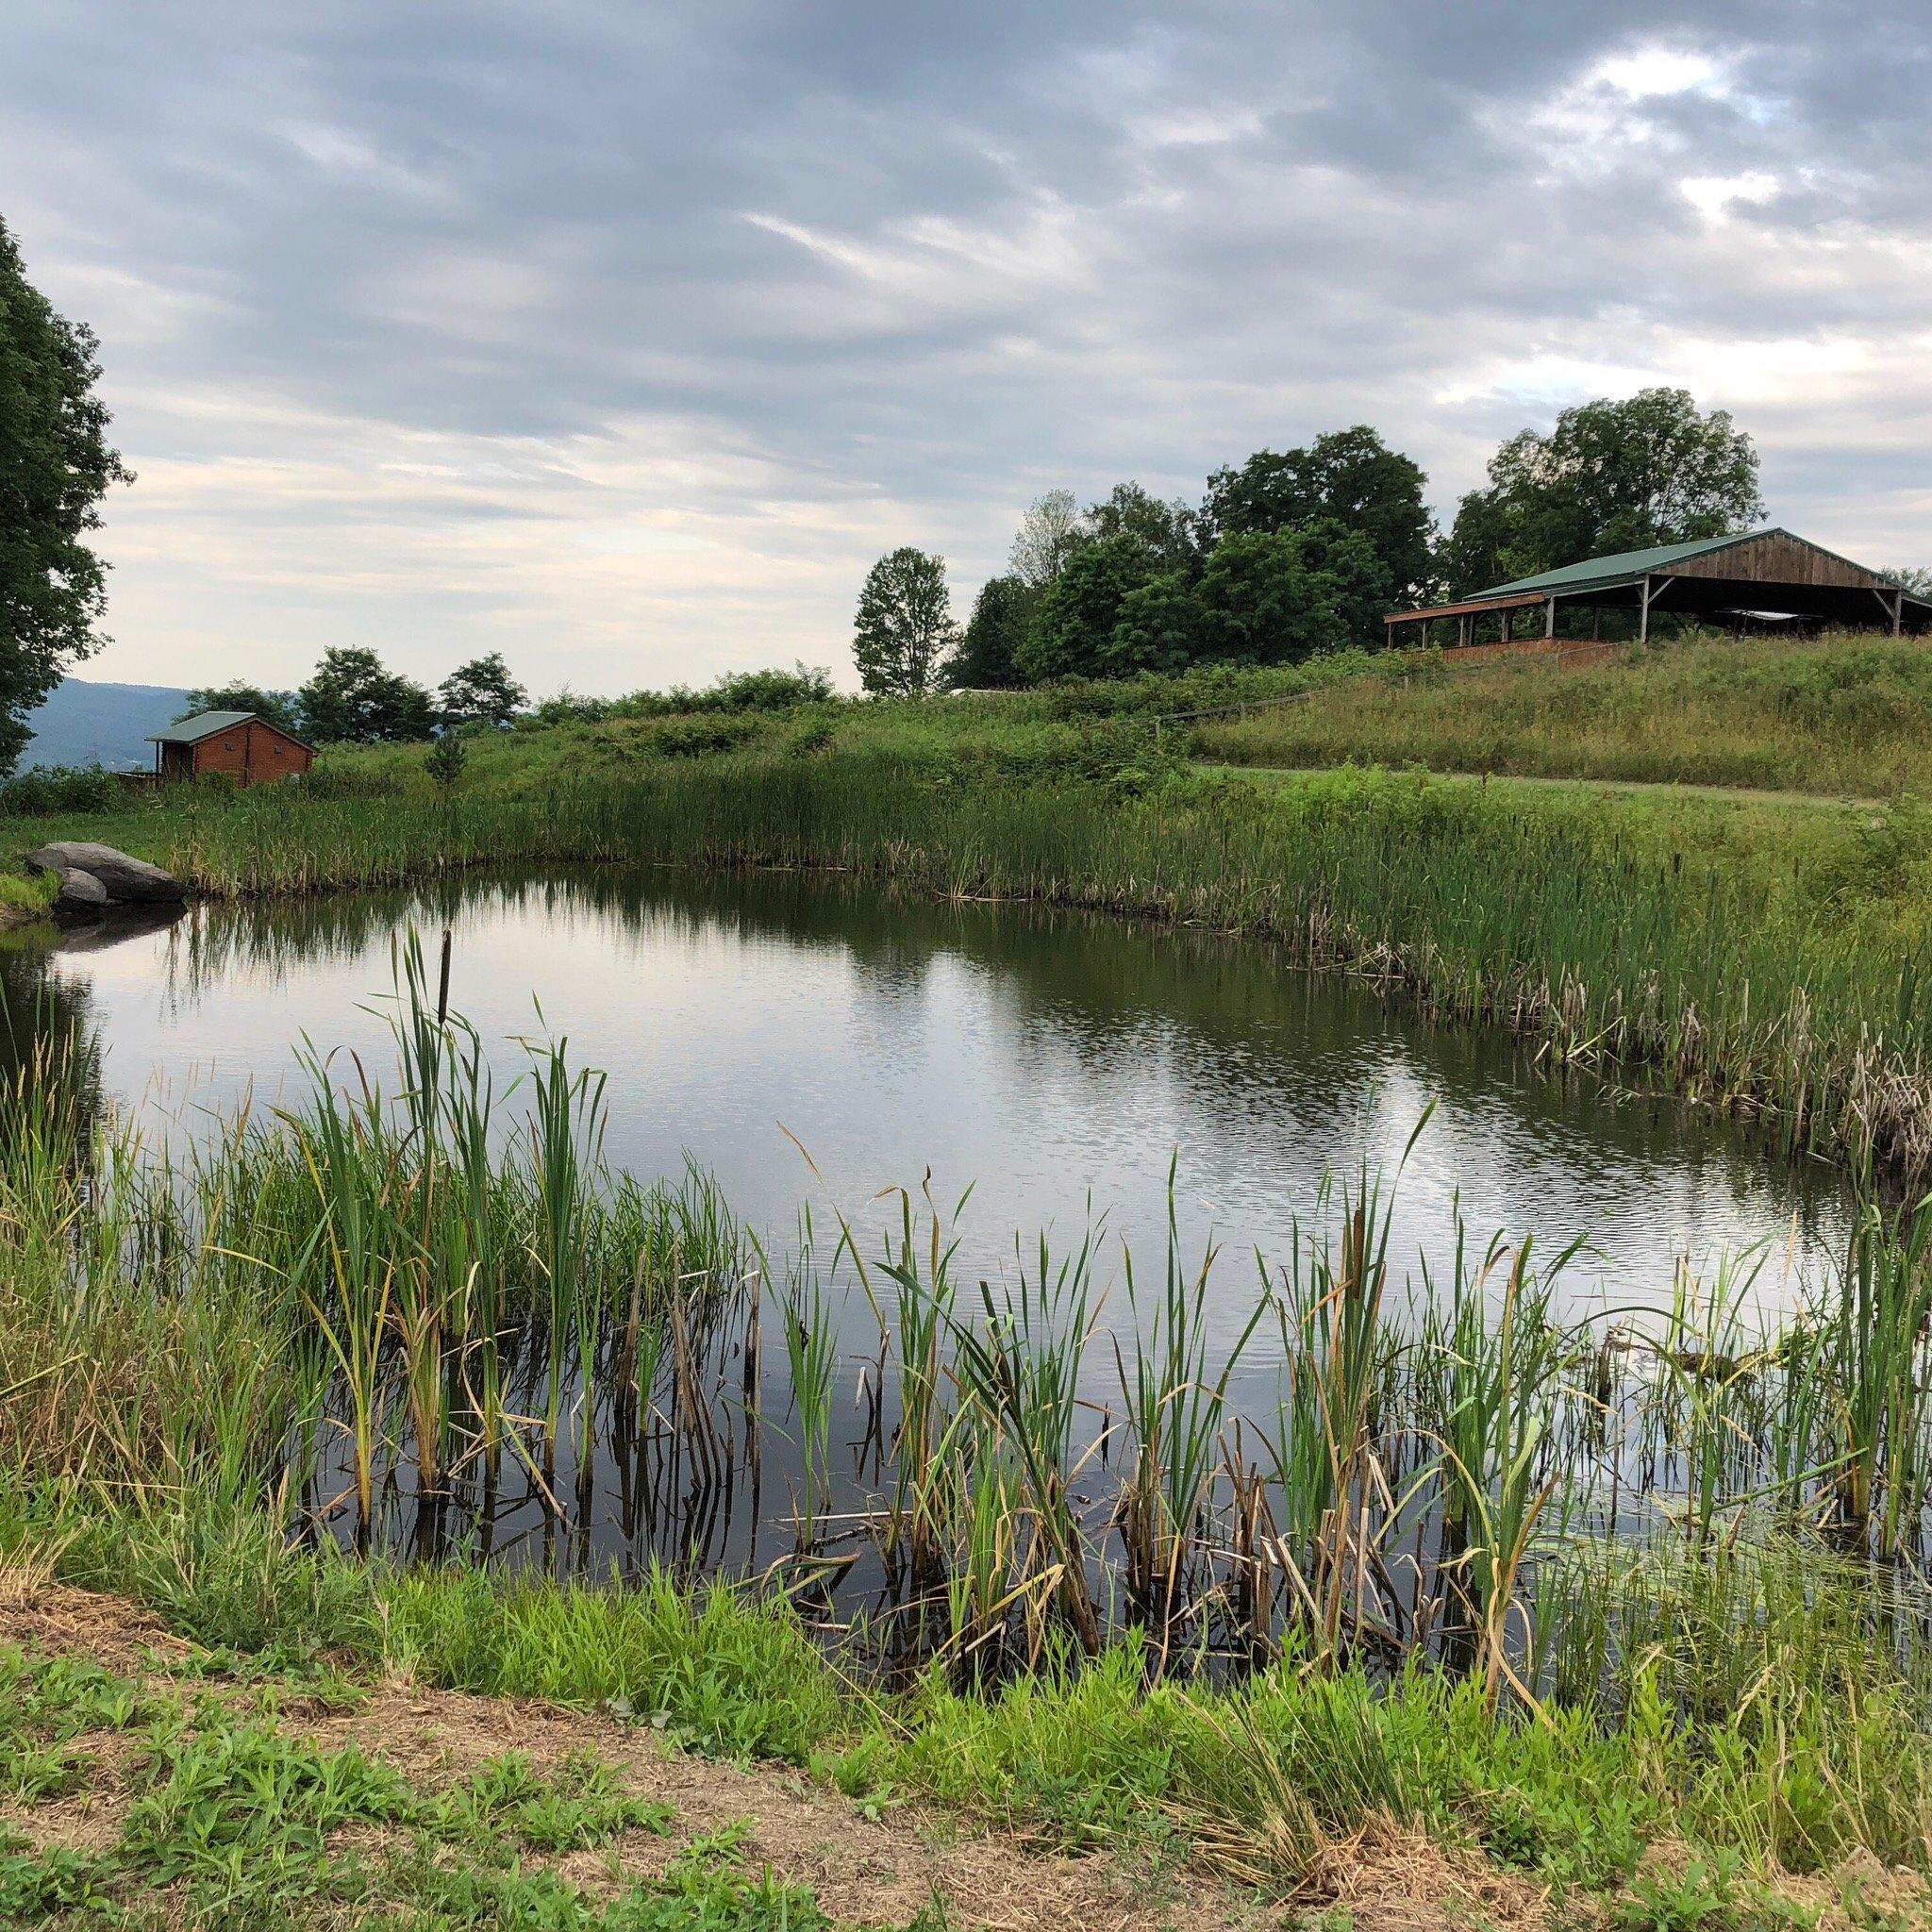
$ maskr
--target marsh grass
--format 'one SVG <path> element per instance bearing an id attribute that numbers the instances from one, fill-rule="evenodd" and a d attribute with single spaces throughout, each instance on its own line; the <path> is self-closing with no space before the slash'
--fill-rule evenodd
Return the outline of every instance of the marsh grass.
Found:
<path id="1" fill-rule="evenodd" d="M 1842 1267 L 1808 1284 L 1789 1322 L 1754 1329 L 1746 1261 L 1648 1323 L 1621 1310 L 1582 1331 L 1557 1321 L 1557 1254 L 1524 1237 L 1457 1246 L 1453 1277 L 1400 1289 L 1389 1247 L 1392 1187 L 1363 1172 L 1334 1194 L 1227 1326 L 1213 1256 L 1134 1265 L 1105 1326 L 1094 1242 L 1016 1246 L 1011 1278 L 969 1289 L 958 1279 L 957 1213 L 908 1189 L 882 1242 L 846 1218 L 823 1266 L 808 1240 L 774 1271 L 702 1181 L 649 1191 L 602 1165 L 596 1078 L 544 1039 L 522 1081 L 491 1092 L 460 1019 L 429 1017 L 419 957 L 398 961 L 395 1079 L 310 1050 L 308 1091 L 277 1114 L 235 1119 L 183 1156 L 165 1157 L 85 1104 L 86 1055 L 56 1054 L 12 1111 L 0 1184 L 0 1551 L 136 1591 L 216 1641 L 346 1644 L 467 1687 L 592 1700 L 647 1694 L 730 1746 L 805 1757 L 837 1741 L 846 1774 L 1021 1807 L 1075 1844 L 1180 1810 L 1202 1839 L 1281 1870 L 1391 1807 L 1552 1851 L 1573 1829 L 1557 1808 L 1525 1823 L 1497 1794 L 1522 1776 L 1555 1808 L 1566 1779 L 1609 1774 L 1635 1811 L 1668 1788 L 1700 1827 L 1783 1865 L 1818 1865 L 1857 1845 L 1924 1863 L 1932 1848 L 1925 1332 L 1929 1206 L 1863 1213 Z M 787 1604 L 740 1596 L 714 1536 L 763 1467 L 738 1424 L 799 1439 L 793 1528 L 810 1574 Z M 521 1470 L 548 1524 L 541 1545 L 489 1564 L 490 1497 Z M 626 1574 L 601 1589 L 561 1574 L 589 1564 L 595 1477 L 622 1485 Z M 852 1467 L 841 1467 L 841 1334 L 856 1306 L 872 1315 L 879 1346 L 850 1415 Z M 744 1396 L 764 1306 L 784 1324 L 787 1402 Z M 1262 1333 L 1280 1340 L 1280 1401 L 1241 1415 L 1234 1374 Z M 886 1686 L 890 1719 L 857 1721 L 825 1659 Z M 880 1580 L 870 1604 L 844 1579 L 869 1547 Z"/>

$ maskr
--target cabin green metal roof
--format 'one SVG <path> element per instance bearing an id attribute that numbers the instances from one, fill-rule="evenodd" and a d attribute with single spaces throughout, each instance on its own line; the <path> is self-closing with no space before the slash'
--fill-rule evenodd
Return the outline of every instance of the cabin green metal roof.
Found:
<path id="1" fill-rule="evenodd" d="M 149 736 L 147 741 L 159 743 L 192 744 L 219 732 L 244 724 L 258 716 L 253 712 L 223 709 L 208 711 L 182 719 L 162 731 Z"/>
<path id="2" fill-rule="evenodd" d="M 1669 565 L 1773 533 L 1775 525 L 1762 529 L 1591 558 L 1551 571 L 1499 585 L 1471 595 L 1480 598 L 1574 589 L 1586 586 L 1604 587 L 1640 581 L 1644 575 L 1669 569 Z"/>

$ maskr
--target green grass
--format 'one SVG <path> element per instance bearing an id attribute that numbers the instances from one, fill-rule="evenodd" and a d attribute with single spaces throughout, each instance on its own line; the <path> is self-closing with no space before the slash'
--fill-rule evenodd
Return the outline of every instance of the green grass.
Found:
<path id="1" fill-rule="evenodd" d="M 343 1925 L 544 1927 L 568 1932 L 814 1932 L 830 1924 L 809 1891 L 742 1864 L 729 1828 L 686 1841 L 657 1875 L 588 1884 L 560 1868 L 568 1855 L 613 1849 L 628 1835 L 668 1836 L 676 1822 L 672 1807 L 635 1795 L 603 1761 L 578 1752 L 544 1767 L 513 1749 L 432 1784 L 415 1780 L 357 1744 L 316 1743 L 281 1707 L 289 1692 L 297 1708 L 318 1702 L 312 1688 L 257 1676 L 240 1685 L 215 1668 L 196 1677 L 119 1677 L 89 1662 L 0 1647 L 0 1772 L 21 1822 L 86 1781 L 105 1803 L 112 1794 L 86 1755 L 60 1757 L 60 1740 L 118 1734 L 133 1750 L 119 1778 L 129 1795 L 105 1845 L 82 1850 L 0 1832 L 0 1919 L 10 1924 L 254 1926 Z M 355 1688 L 341 1686 L 324 1701 L 355 1703 Z"/>
<path id="2" fill-rule="evenodd" d="M 1879 799 L 1932 790 L 1932 643 L 1920 640 L 1835 637 L 1801 642 L 1698 637 L 1576 658 L 1503 658 L 1465 667 L 1424 653 L 1407 682 L 1371 680 L 1318 690 L 1305 702 L 1198 724 L 1201 756 L 1228 763 L 1313 767 L 1354 760 L 1444 771 L 1727 786 Z"/>
<path id="3" fill-rule="evenodd" d="M 1932 1860 L 1932 1654 L 1909 1566 L 1932 1478 L 1924 1222 L 1868 1216 L 1845 1268 L 1782 1330 L 1746 1333 L 1729 1277 L 1687 1301 L 1641 1365 L 1557 1332 L 1530 1277 L 1498 1306 L 1460 1272 L 1407 1342 L 1384 1316 L 1376 1196 L 1363 1175 L 1332 1249 L 1311 1236 L 1291 1288 L 1254 1306 L 1288 1343 L 1295 1378 L 1260 1469 L 1225 1461 L 1218 1361 L 1199 1347 L 1200 1283 L 1170 1256 L 1147 1350 L 1124 1356 L 1110 1473 L 1132 1569 L 1127 1635 L 1072 1493 L 1096 1487 L 1067 1419 L 1090 1328 L 1084 1262 L 1046 1253 L 1008 1302 L 958 1293 L 939 1218 L 909 1203 L 903 1239 L 874 1267 L 902 1448 L 879 1468 L 881 1536 L 926 1583 L 941 1638 L 914 1688 L 845 1678 L 792 1607 L 652 1573 L 628 1589 L 291 1552 L 285 1457 L 325 1431 L 354 1442 L 362 1512 L 397 1470 L 445 1487 L 505 1457 L 549 1475 L 585 1431 L 669 1427 L 694 1458 L 721 1453 L 698 1364 L 743 1344 L 753 1249 L 712 1193 L 612 1177 L 596 1161 L 598 1088 L 540 1048 L 521 1135 L 493 1138 L 472 1038 L 425 1024 L 416 959 L 398 1018 L 399 1112 L 327 1092 L 169 1170 L 84 1109 L 84 1055 L 29 1067 L 5 1103 L 0 1223 L 0 1549 L 151 1604 L 180 1630 L 284 1671 L 412 1669 L 432 1684 L 614 1706 L 706 1749 L 817 1765 L 865 1804 L 930 1795 L 1073 1846 L 1174 1838 L 1278 1884 L 1375 1819 L 1395 1816 L 1660 1923 L 1746 1923 L 1750 1889 L 1864 1852 L 1922 1870 Z M 108 838 L 222 892 L 319 891 L 517 859 L 841 868 L 896 890 L 1031 898 L 1259 936 L 1291 962 L 1364 974 L 1445 1021 L 1513 1027 L 1559 1062 L 1615 1070 L 1763 1120 L 1789 1147 L 1917 1178 L 1932 1168 L 1932 813 L 1905 797 L 1860 809 L 1481 783 L 1366 769 L 1205 778 L 1152 713 L 1295 684 L 1407 706 L 1364 661 L 1284 677 L 803 711 L 688 732 L 648 718 L 485 739 L 458 794 L 439 796 L 412 752 L 331 754 L 306 791 L 184 794 L 105 818 L 0 825 L 8 850 L 58 835 Z M 1439 1642 L 1389 1638 L 1418 1495 L 1440 1502 Z M 1215 1690 L 1184 1669 L 1222 1582 L 1246 1617 L 1257 1674 Z M 1636 1536 L 1611 1533 L 1602 1501 L 1619 1455 L 1656 1457 L 1665 1495 Z M 10 1758 L 16 1787 L 47 1795 L 87 1774 L 55 1724 Z M 1697 644 L 1627 665 L 1666 708 L 1729 647 Z M 116 1874 L 40 1861 L 5 1881 L 61 1910 Z M 424 1912 L 510 1914 L 491 1870 L 455 1878 L 433 1857 L 411 1883 L 466 1888 Z M 302 1804 L 381 1789 L 354 1766 L 282 1765 Z M 1888 726 L 1828 693 L 1819 716 L 1883 765 Z M 1822 646 L 1757 651 L 1774 715 Z M 248 1857 L 213 1842 L 174 1882 L 221 1887 Z M 1698 1848 L 1697 1871 L 1660 1875 L 1641 1861 L 1674 1833 Z M 264 1871 L 348 1910 L 334 1869 Z M 738 1924 L 675 1917 L 655 1892 L 610 1924 Z M 548 1893 L 513 1908 L 544 1924 L 590 1908 Z M 1909 684 L 1882 648 L 1847 689 Z M 806 1426 L 822 1465 L 842 1424 L 814 1410 Z M 815 1318 L 821 1291 L 805 1280 L 775 1305 Z M 163 1805 L 150 1856 L 183 1834 Z"/>
<path id="4" fill-rule="evenodd" d="M 462 1497 L 488 1455 L 545 1466 L 576 1426 L 619 1441 L 640 1406 L 692 1457 L 731 1420 L 694 1363 L 741 1359 L 753 1304 L 729 1287 L 751 1252 L 705 1188 L 649 1191 L 596 1167 L 591 1082 L 541 1054 L 537 1133 L 501 1134 L 469 1082 L 461 1023 L 435 1029 L 406 954 L 392 1107 L 317 1090 L 276 1124 L 217 1137 L 192 1165 L 161 1169 L 121 1130 L 64 1112 L 58 1079 L 21 1089 L 0 1194 L 0 1555 L 134 1597 L 203 1643 L 327 1688 L 358 1672 L 607 1708 L 708 1752 L 815 1766 L 864 1805 L 924 1795 L 1067 1846 L 1182 1844 L 1257 1882 L 1290 1883 L 1359 1831 L 1394 1818 L 1569 1886 L 1620 1896 L 1660 1841 L 1679 1837 L 1766 1885 L 1863 1855 L 1932 1868 L 1932 1658 L 1915 1563 L 1932 1485 L 1932 1348 L 1923 1318 L 1931 1216 L 1865 1215 L 1849 1259 L 1789 1322 L 1754 1333 L 1726 1276 L 1621 1348 L 1561 1325 L 1534 1245 L 1474 1247 L 1399 1324 L 1389 1277 L 1390 1191 L 1361 1175 L 1300 1243 L 1289 1283 L 1254 1291 L 1252 1321 L 1279 1328 L 1295 1392 L 1273 1426 L 1274 1468 L 1230 1447 L 1229 1350 L 1207 1345 L 1208 1276 L 1171 1254 L 1138 1296 L 1145 1327 L 1097 1338 L 1084 1257 L 1040 1252 L 1009 1292 L 956 1293 L 942 1217 L 916 1203 L 869 1277 L 882 1311 L 880 1378 L 899 1391 L 869 1533 L 906 1557 L 925 1621 L 909 1688 L 865 1645 L 830 1645 L 811 1605 L 648 1567 L 632 1579 L 497 1574 L 468 1561 L 291 1546 L 301 1515 L 283 1472 L 321 1432 L 353 1439 L 370 1493 L 409 1471 Z M 289 1757 L 275 1738 L 248 1732 L 178 1751 L 132 1818 L 140 1858 L 200 1899 L 267 1909 L 248 1887 L 354 1902 L 325 1841 L 335 1819 L 423 1833 L 435 1824 L 365 1761 Z M 89 1718 L 41 1724 L 32 1691 L 5 1774 L 36 1803 L 77 1787 Z M 472 1370 L 485 1347 L 516 1355 L 528 1391 L 587 1369 L 559 1419 L 526 1399 L 486 1411 Z M 1069 1420 L 1088 1356 L 1115 1347 L 1120 1394 L 1100 1464 Z M 271 1857 L 232 1814 L 256 1780 L 295 1807 Z M 543 1830 L 567 1837 L 582 1814 L 546 1797 Z M 774 1315 L 824 1304 L 774 1287 Z M 573 1137 L 568 1172 L 544 1132 Z"/>

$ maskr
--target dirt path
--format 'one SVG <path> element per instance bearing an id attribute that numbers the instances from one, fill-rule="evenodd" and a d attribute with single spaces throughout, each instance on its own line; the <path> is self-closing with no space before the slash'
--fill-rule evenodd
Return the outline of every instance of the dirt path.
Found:
<path id="1" fill-rule="evenodd" d="M 1295 1901 L 1234 1890 L 1208 1871 L 1171 1860 L 1071 1856 L 1037 1847 L 1021 1833 L 917 1807 L 862 1807 L 830 1785 L 786 1767 L 723 1763 L 683 1751 L 641 1725 L 529 1700 L 473 1696 L 396 1681 L 358 1686 L 353 1698 L 203 1678 L 206 1659 L 124 1602 L 50 1585 L 0 1613 L 0 1641 L 34 1658 L 83 1657 L 127 1679 L 163 1688 L 180 1681 L 246 1702 L 251 1722 L 267 1713 L 279 1731 L 332 1753 L 352 1746 L 395 1769 L 416 1791 L 445 1791 L 511 1750 L 549 1772 L 594 1757 L 630 1793 L 666 1808 L 667 1829 L 628 1828 L 592 1849 L 560 1853 L 550 1869 L 593 1900 L 666 1873 L 694 1841 L 728 1841 L 738 1864 L 808 1889 L 830 1918 L 846 1924 L 1011 1928 L 1011 1932 L 1235 1932 L 1235 1928 L 1347 1923 L 1354 1932 L 1437 1932 L 1477 1924 L 1500 1932 L 1543 1924 L 1545 1896 L 1540 1888 L 1394 1829 L 1338 1849 Z M 39 1854 L 103 1855 L 119 1843 L 145 1763 L 140 1736 L 130 1730 L 80 1737 L 92 1768 L 84 1787 L 0 1810 L 0 1814 Z"/>

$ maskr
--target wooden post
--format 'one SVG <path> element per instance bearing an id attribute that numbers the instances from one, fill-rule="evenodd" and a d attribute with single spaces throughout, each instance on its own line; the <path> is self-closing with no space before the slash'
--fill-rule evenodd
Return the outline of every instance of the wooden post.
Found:
<path id="1" fill-rule="evenodd" d="M 1642 581 L 1639 642 L 1646 642 L 1648 638 L 1650 608 L 1652 594 L 1652 578 L 1646 574 Z"/>
<path id="2" fill-rule="evenodd" d="M 1557 599 L 1553 592 L 1548 598 L 1546 605 L 1546 625 L 1544 638 L 1552 641 L 1556 635 L 1555 624 L 1557 605 Z"/>
<path id="3" fill-rule="evenodd" d="M 1898 636 L 1902 634 L 1902 623 L 1903 589 L 1892 591 L 1890 603 L 1891 635 Z"/>
<path id="4" fill-rule="evenodd" d="M 1593 641 L 1601 640 L 1601 631 L 1602 606 L 1591 606 L 1591 638 Z"/>

